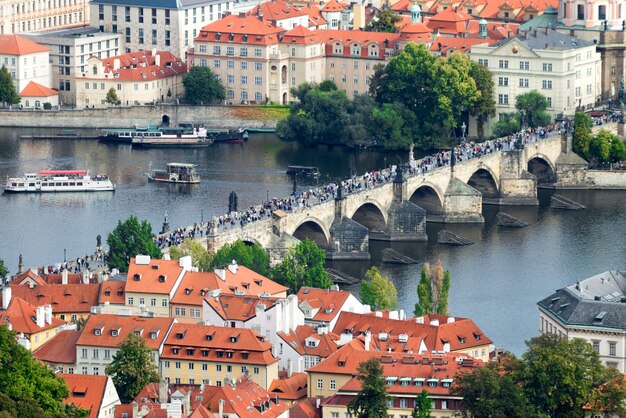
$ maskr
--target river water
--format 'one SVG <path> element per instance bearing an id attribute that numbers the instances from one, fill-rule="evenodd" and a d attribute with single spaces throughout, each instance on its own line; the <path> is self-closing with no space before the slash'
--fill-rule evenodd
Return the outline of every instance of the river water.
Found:
<path id="1" fill-rule="evenodd" d="M 250 141 L 242 145 L 219 145 L 206 149 L 172 150 L 134 150 L 125 145 L 100 144 L 90 140 L 19 140 L 32 130 L 0 129 L 0 178 L 45 169 L 88 169 L 94 174 L 108 174 L 117 186 L 115 193 L 28 194 L 0 196 L 0 256 L 12 273 L 16 272 L 19 253 L 23 254 L 25 266 L 40 266 L 62 261 L 65 249 L 69 260 L 94 251 L 98 233 L 105 239 L 117 222 L 133 214 L 152 223 L 154 230 L 159 230 L 166 212 L 171 227 L 184 226 L 226 212 L 230 191 L 238 193 L 240 209 L 273 197 L 284 197 L 293 191 L 293 182 L 284 172 L 289 164 L 319 166 L 323 182 L 347 176 L 352 165 L 359 173 L 407 159 L 406 154 L 359 151 L 348 151 L 340 147 L 305 147 L 283 143 L 271 134 L 252 135 Z M 446 225 L 448 229 L 476 243 L 465 248 L 436 245 L 436 233 L 443 225 L 428 224 L 429 243 L 392 243 L 392 247 L 420 261 L 440 259 L 451 272 L 450 310 L 453 315 L 471 317 L 496 344 L 519 354 L 524 351 L 524 340 L 538 334 L 538 317 L 536 302 L 558 288 L 607 269 L 626 268 L 626 191 L 570 191 L 561 193 L 584 204 L 588 209 L 581 211 L 556 211 L 548 207 L 550 191 L 540 192 L 540 207 L 508 208 L 504 210 L 530 224 L 527 228 L 509 229 L 496 226 L 493 220 L 499 208 L 484 206 L 486 224 L 482 225 Z M 398 290 L 400 308 L 412 313 L 421 265 L 382 264 L 380 251 L 388 244 L 371 241 L 372 263 L 394 280 Z M 189 186 L 148 183 L 145 175 L 150 164 L 157 169 L 169 162 L 197 163 L 202 184 Z M 360 278 L 371 264 L 362 262 L 333 262 L 331 266 Z M 296 184 L 298 190 L 306 189 L 310 184 Z"/>

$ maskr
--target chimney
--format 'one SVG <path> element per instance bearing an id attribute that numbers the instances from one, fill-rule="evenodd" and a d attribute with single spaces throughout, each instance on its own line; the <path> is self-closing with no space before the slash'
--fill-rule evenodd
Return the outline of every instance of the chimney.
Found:
<path id="1" fill-rule="evenodd" d="M 90 282 L 90 277 L 91 275 L 87 268 L 83 273 L 82 280 L 83 284 L 89 284 Z"/>
<path id="2" fill-rule="evenodd" d="M 402 309 L 400 309 L 399 312 L 399 319 L 402 320 L 406 320 L 406 314 L 404 310 Z"/>
<path id="3" fill-rule="evenodd" d="M 136 401 L 133 401 L 132 406 L 132 418 L 139 418 L 138 415 L 138 405 Z"/>
<path id="4" fill-rule="evenodd" d="M 527 31 L 524 33 L 524 37 L 527 41 L 530 37 L 530 32 L 528 31 Z"/>
<path id="5" fill-rule="evenodd" d="M 45 326 L 45 310 L 44 306 L 39 306 L 37 307 L 36 308 L 36 325 L 41 328 Z"/>
<path id="6" fill-rule="evenodd" d="M 187 271 L 191 271 L 193 267 L 192 263 L 192 259 L 191 256 L 184 256 L 179 259 L 179 267 L 180 267 Z"/>
<path id="7" fill-rule="evenodd" d="M 437 319 L 433 319 L 430 321 L 430 325 L 433 326 L 439 326 L 439 320 Z"/>
<path id="8" fill-rule="evenodd" d="M 289 379 L 292 375 L 293 371 L 293 362 L 291 358 L 288 359 L 288 365 L 287 376 Z"/>
<path id="9" fill-rule="evenodd" d="M 151 56 L 154 56 L 152 57 L 156 56 L 156 52 L 157 52 L 156 48 L 152 48 L 151 52 Z"/>
<path id="10" fill-rule="evenodd" d="M 153 55 L 155 58 L 155 64 L 156 66 L 160 66 L 160 54 L 159 54 L 155 52 L 155 55 Z"/>
<path id="11" fill-rule="evenodd" d="M 538 36 L 538 31 L 536 28 L 534 31 L 534 37 L 537 38 Z"/>
<path id="12" fill-rule="evenodd" d="M 228 267 L 228 268 L 233 275 L 235 275 L 237 274 L 238 266 L 236 260 L 233 259 L 231 263 Z"/>
<path id="13" fill-rule="evenodd" d="M 221 418 L 223 417 L 223 410 L 225 401 L 222 399 L 220 399 L 218 403 L 218 417 Z"/>
<path id="14" fill-rule="evenodd" d="M 192 413 L 191 408 L 190 402 L 191 392 L 189 391 L 187 391 L 184 396 L 183 400 L 183 404 L 184 414 L 189 415 Z"/>
<path id="15" fill-rule="evenodd" d="M 546 35 L 549 35 L 550 33 L 550 27 L 546 27 Z"/>
<path id="16" fill-rule="evenodd" d="M 68 270 L 66 269 L 64 269 L 61 274 L 61 284 L 66 285 L 68 284 Z"/>
<path id="17" fill-rule="evenodd" d="M 12 295 L 12 289 L 9 287 L 5 287 L 2 291 L 2 309 L 6 310 L 8 307 L 11 301 Z"/>
<path id="18" fill-rule="evenodd" d="M 215 267 L 214 272 L 222 281 L 226 281 L 226 278 L 225 269 L 220 268 L 216 268 Z"/>
<path id="19" fill-rule="evenodd" d="M 48 305 L 45 305 L 44 314 L 45 312 L 45 321 L 47 324 L 51 324 L 52 322 L 52 307 L 49 303 Z"/>
<path id="20" fill-rule="evenodd" d="M 447 323 L 454 323 L 455 321 L 455 317 L 452 316 L 447 318 Z"/>
<path id="21" fill-rule="evenodd" d="M 321 398 L 318 397 L 316 400 L 316 408 L 318 409 L 320 408 Z"/>
<path id="22" fill-rule="evenodd" d="M 120 64 L 120 59 L 116 58 L 113 61 L 113 70 L 117 70 L 119 69 L 121 65 Z"/>
<path id="23" fill-rule="evenodd" d="M 164 404 L 162 403 L 167 403 L 168 399 L 168 385 L 167 380 L 163 379 L 159 382 L 159 403 Z"/>
<path id="24" fill-rule="evenodd" d="M 371 336 L 371 332 L 369 331 L 368 330 L 365 334 L 365 351 L 369 351 L 370 350 Z"/>

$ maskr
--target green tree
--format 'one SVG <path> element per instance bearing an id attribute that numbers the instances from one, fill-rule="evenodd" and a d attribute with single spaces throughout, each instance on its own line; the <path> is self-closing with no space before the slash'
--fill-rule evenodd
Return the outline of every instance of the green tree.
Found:
<path id="1" fill-rule="evenodd" d="M 530 92 L 517 96 L 515 108 L 520 112 L 520 118 L 522 127 L 529 127 L 534 128 L 550 124 L 551 118 L 546 110 L 548 106 L 547 99 L 542 94 L 535 90 L 530 91 Z"/>
<path id="2" fill-rule="evenodd" d="M 626 146 L 624 141 L 615 135 L 611 140 L 610 161 L 614 163 L 626 160 Z"/>
<path id="3" fill-rule="evenodd" d="M 358 373 L 357 378 L 361 385 L 361 389 L 353 400 L 348 404 L 348 411 L 356 418 L 380 418 L 387 417 L 387 401 L 390 397 L 387 393 L 383 373 L 383 367 L 378 357 L 373 357 L 359 364 L 357 371 Z"/>
<path id="4" fill-rule="evenodd" d="M 111 269 L 116 268 L 122 271 L 127 271 L 131 258 L 139 254 L 148 255 L 152 258 L 162 258 L 162 252 L 153 240 L 154 235 L 150 223 L 144 220 L 140 223 L 136 216 L 131 215 L 127 220 L 123 222 L 119 221 L 115 229 L 107 236 L 107 243 L 109 247 L 108 260 L 108 265 Z"/>
<path id="5" fill-rule="evenodd" d="M 64 381 L 56 375 L 54 371 L 41 362 L 35 359 L 30 351 L 17 343 L 16 338 L 16 333 L 5 326 L 0 326 L 0 383 L 0 410 L 6 412 L 5 417 L 65 417 L 65 407 L 61 401 L 69 395 L 69 391 Z"/>
<path id="6" fill-rule="evenodd" d="M 503 137 L 519 132 L 521 129 L 520 115 L 519 112 L 514 112 L 512 113 L 507 113 L 503 114 L 501 119 L 495 124 L 494 129 L 494 135 L 499 138 Z"/>
<path id="7" fill-rule="evenodd" d="M 10 105 L 17 104 L 20 102 L 20 98 L 17 92 L 10 73 L 4 64 L 0 70 L 0 103 L 4 103 Z"/>
<path id="8" fill-rule="evenodd" d="M 143 338 L 131 332 L 127 336 L 119 345 L 116 353 L 113 358 L 111 363 L 107 366 L 105 371 L 107 375 L 111 376 L 122 403 L 130 403 L 145 385 L 149 383 L 156 382 L 160 380 L 157 367 L 154 361 L 151 350 L 147 347 Z"/>
<path id="9" fill-rule="evenodd" d="M 279 283 L 288 287 L 290 292 L 296 294 L 302 286 L 318 288 L 327 288 L 332 286 L 332 282 L 329 278 L 324 266 L 325 254 L 324 250 L 320 249 L 313 241 L 306 239 L 287 251 L 282 262 L 277 265 L 272 271 L 272 278 Z"/>
<path id="10" fill-rule="evenodd" d="M 1 258 L 0 261 L 0 278 L 2 278 L 6 277 L 9 273 L 9 272 L 5 265 L 3 260 Z"/>
<path id="11" fill-rule="evenodd" d="M 366 273 L 364 278 L 361 282 L 360 287 L 360 294 L 361 300 L 364 304 L 368 304 L 374 310 L 382 310 L 386 309 L 393 310 L 397 308 L 398 304 L 398 300 L 397 291 L 393 283 L 389 279 L 388 277 L 382 275 L 378 269 L 373 265 Z"/>
<path id="12" fill-rule="evenodd" d="M 191 256 L 193 265 L 203 272 L 210 271 L 212 258 L 205 246 L 204 246 L 198 241 L 187 237 L 178 247 L 174 246 L 170 248 L 170 259 L 177 260 L 184 256 Z"/>
<path id="13" fill-rule="evenodd" d="M 426 390 L 422 390 L 415 400 L 415 404 L 411 414 L 411 418 L 432 418 L 430 411 L 432 410 L 433 404 L 432 400 L 430 399 L 429 394 Z"/>
<path id="14" fill-rule="evenodd" d="M 212 268 L 227 266 L 234 260 L 240 265 L 244 266 L 267 278 L 270 274 L 269 261 L 269 257 L 266 251 L 258 245 L 246 245 L 242 240 L 238 240 L 233 243 L 225 245 L 217 251 L 210 262 L 208 271 L 214 269 Z"/>
<path id="15" fill-rule="evenodd" d="M 590 145 L 590 156 L 596 159 L 600 162 L 609 162 L 611 155 L 611 144 L 615 136 L 608 131 L 602 128 L 592 139 Z"/>
<path id="16" fill-rule="evenodd" d="M 105 99 L 106 103 L 111 104 L 115 104 L 119 102 L 120 100 L 118 96 L 115 88 L 111 87 L 108 91 Z"/>
<path id="17" fill-rule="evenodd" d="M 430 314 L 448 315 L 448 296 L 450 285 L 450 274 L 448 270 L 444 270 L 440 261 L 437 261 L 434 269 L 431 273 L 430 263 L 424 263 L 421 273 L 421 277 L 417 287 L 418 299 L 414 309 L 414 315 L 418 316 Z"/>
<path id="18" fill-rule="evenodd" d="M 592 131 L 593 123 L 590 116 L 582 112 L 576 112 L 574 118 L 573 141 L 573 151 L 583 158 L 588 159 L 590 155 L 590 146 L 592 139 Z"/>
<path id="19" fill-rule="evenodd" d="M 528 349 L 512 372 L 514 380 L 521 382 L 528 400 L 540 412 L 554 418 L 581 418 L 586 416 L 582 406 L 591 405 L 592 410 L 610 414 L 625 414 L 623 399 L 626 395 L 623 376 L 615 369 L 608 368 L 602 365 L 598 355 L 587 341 L 580 339 L 569 340 L 552 334 L 545 334 L 527 341 Z"/>
<path id="20" fill-rule="evenodd" d="M 379 108 L 372 109 L 371 117 L 369 118 L 368 125 L 369 134 L 376 145 L 381 145 L 386 149 L 407 149 L 416 139 L 415 127 L 418 123 L 417 118 L 404 104 L 397 102 L 393 103 L 385 103 Z"/>
<path id="21" fill-rule="evenodd" d="M 487 67 L 474 61 L 471 61 L 470 75 L 474 80 L 480 95 L 476 101 L 468 108 L 469 114 L 475 117 L 477 122 L 477 129 L 478 137 L 482 139 L 484 136 L 484 124 L 490 118 L 495 116 L 496 112 L 494 94 L 494 84 L 492 74 Z"/>
<path id="22" fill-rule="evenodd" d="M 498 363 L 490 363 L 484 367 L 478 367 L 470 371 L 458 373 L 455 377 L 455 383 L 452 389 L 453 394 L 462 398 L 461 405 L 461 415 L 466 418 L 472 417 L 477 418 L 528 418 L 536 416 L 521 387 L 515 383 L 510 374 L 505 374 Z"/>
<path id="23" fill-rule="evenodd" d="M 328 92 L 330 91 L 334 91 L 338 90 L 337 85 L 331 80 L 324 80 L 319 84 L 318 88 L 322 91 Z"/>
<path id="24" fill-rule="evenodd" d="M 190 69 L 188 73 L 183 76 L 183 84 L 185 92 L 185 99 L 192 104 L 209 104 L 217 100 L 223 100 L 225 97 L 225 89 L 213 71 L 209 67 L 203 66 L 195 66 Z"/>
<path id="25" fill-rule="evenodd" d="M 395 12 L 389 8 L 385 8 L 385 9 L 378 11 L 373 17 L 370 23 L 365 26 L 364 30 L 372 32 L 382 32 L 393 33 L 398 32 L 397 23 L 399 23 L 401 20 L 400 16 Z"/>

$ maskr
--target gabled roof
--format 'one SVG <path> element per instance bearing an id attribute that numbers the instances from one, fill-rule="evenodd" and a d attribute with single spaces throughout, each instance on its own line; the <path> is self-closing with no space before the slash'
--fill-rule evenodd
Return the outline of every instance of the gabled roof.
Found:
<path id="1" fill-rule="evenodd" d="M 253 8 L 249 13 L 253 15 L 257 15 L 260 8 L 262 14 L 263 20 L 272 22 L 275 24 L 279 21 L 309 14 L 301 8 L 282 0 L 272 0 L 261 3 Z"/>
<path id="2" fill-rule="evenodd" d="M 189 418 L 216 418 L 214 414 L 201 404 L 199 404 L 188 417 Z"/>
<path id="3" fill-rule="evenodd" d="M 164 294 L 170 294 L 175 285 L 176 281 L 183 271 L 177 260 L 172 260 L 150 259 L 149 264 L 137 264 L 136 259 L 131 257 L 125 289 L 125 293 L 141 293 Z"/>
<path id="4" fill-rule="evenodd" d="M 322 9 L 321 8 L 322 12 L 340 12 L 342 11 L 346 8 L 340 4 L 335 0 L 331 0 L 327 3 L 326 3 Z"/>
<path id="5" fill-rule="evenodd" d="M 279 399 L 294 401 L 304 398 L 307 394 L 307 382 L 308 378 L 306 373 L 293 373 L 291 377 L 286 376 L 276 379 L 272 382 L 268 391 L 273 396 L 278 396 Z"/>
<path id="6" fill-rule="evenodd" d="M 328 46 L 333 42 L 338 41 L 344 44 L 348 44 L 351 42 L 357 42 L 361 44 L 361 46 L 367 46 L 372 44 L 376 44 L 383 48 L 393 48 L 400 34 L 394 33 L 373 32 L 348 30 L 321 29 L 317 31 L 324 39 Z"/>
<path id="7" fill-rule="evenodd" d="M 469 52 L 473 45 L 482 44 L 492 44 L 496 42 L 488 39 L 468 38 L 463 38 L 459 37 L 455 38 L 447 37 L 437 37 L 431 45 L 430 50 L 433 52 L 438 52 L 444 54 L 448 54 L 454 51 Z"/>
<path id="8" fill-rule="evenodd" d="M 299 25 L 294 28 L 284 33 L 281 43 L 292 44 L 294 43 L 299 44 L 307 44 L 322 43 L 323 39 L 318 33 L 310 30 L 302 26 Z"/>
<path id="9" fill-rule="evenodd" d="M 49 363 L 53 363 L 76 364 L 76 342 L 80 336 L 81 332 L 77 330 L 63 330 L 35 351 L 34 351 L 33 355 L 40 360 Z"/>
<path id="10" fill-rule="evenodd" d="M 38 306 L 50 304 L 54 313 L 89 313 L 92 306 L 98 306 L 99 284 L 66 284 L 68 285 L 57 284 L 51 285 L 45 284 L 36 286 L 32 288 L 28 286 L 24 285 L 11 286 L 13 296 L 19 297 L 33 305 Z"/>
<path id="11" fill-rule="evenodd" d="M 98 303 L 100 305 L 104 305 L 106 301 L 110 304 L 125 305 L 125 291 L 126 281 L 108 280 L 110 281 L 103 281 L 100 286 L 100 289 Z"/>
<path id="12" fill-rule="evenodd" d="M 232 14 L 226 16 L 219 20 L 204 26 L 201 30 L 196 40 L 202 42 L 246 43 L 252 45 L 267 45 L 278 44 L 278 34 L 285 32 L 285 29 L 277 27 L 270 23 L 261 20 L 255 15 L 236 15 Z"/>
<path id="13" fill-rule="evenodd" d="M 289 418 L 321 418 L 322 416 L 321 408 L 317 408 L 317 399 L 312 397 L 301 400 L 292 406 L 289 412 Z"/>
<path id="14" fill-rule="evenodd" d="M 13 330 L 19 333 L 23 333 L 28 335 L 49 329 L 55 328 L 66 323 L 67 322 L 53 317 L 52 316 L 50 324 L 44 321 L 44 326 L 42 327 L 37 326 L 37 308 L 19 297 L 12 297 L 9 305 L 7 311 L 0 311 L 0 325 L 11 324 Z"/>
<path id="15" fill-rule="evenodd" d="M 309 27 L 316 27 L 324 25 L 327 25 L 327 22 L 322 15 L 320 9 L 315 4 L 307 3 L 306 5 L 302 6 L 302 10 L 306 12 L 309 16 Z"/>
<path id="16" fill-rule="evenodd" d="M 69 405 L 73 404 L 83 409 L 90 411 L 89 418 L 97 418 L 99 415 L 109 376 L 78 374 L 69 374 L 59 373 L 58 376 L 62 378 L 66 383 L 69 389 L 70 396 L 62 401 Z"/>
<path id="17" fill-rule="evenodd" d="M 229 320 L 248 321 L 256 316 L 256 309 L 258 305 L 264 305 L 263 312 L 273 307 L 279 299 L 275 298 L 261 298 L 256 296 L 224 294 L 214 298 L 207 297 L 205 299 L 208 305 L 224 320 Z"/>
<path id="18" fill-rule="evenodd" d="M 327 357 L 338 350 L 337 343 L 340 337 L 333 333 L 326 333 L 318 334 L 312 326 L 308 325 L 301 325 L 288 333 L 280 332 L 276 334 L 282 339 L 300 355 L 308 355 L 323 358 Z M 307 345 L 307 339 L 313 339 L 310 341 L 315 341 L 316 345 L 312 346 Z"/>
<path id="19" fill-rule="evenodd" d="M 24 55 L 42 52 L 48 52 L 49 48 L 45 47 L 19 35 L 12 34 L 14 35 L 0 35 L 0 54 L 9 55 Z"/>
<path id="20" fill-rule="evenodd" d="M 313 316 L 312 320 L 330 322 L 339 314 L 343 306 L 351 295 L 351 293 L 347 291 L 302 287 L 297 295 L 298 297 L 299 306 L 306 302 L 312 307 L 319 308 L 318 312 Z"/>
<path id="21" fill-rule="evenodd" d="M 58 95 L 58 91 L 52 89 L 42 85 L 33 81 L 30 81 L 19 94 L 20 97 L 48 97 Z"/>
<path id="22" fill-rule="evenodd" d="M 104 68 L 104 75 L 91 74 L 89 65 L 84 78 L 90 78 L 99 79 L 110 73 L 114 79 L 122 81 L 146 81 L 162 79 L 187 73 L 187 66 L 185 62 L 170 52 L 166 51 L 156 51 L 153 56 L 151 49 L 127 53 L 117 56 L 101 59 L 96 56 L 90 57 L 89 62 L 99 61 Z"/>
<path id="23" fill-rule="evenodd" d="M 125 338 L 129 334 L 134 332 L 139 334 L 145 341 L 147 346 L 152 350 L 158 350 L 164 341 L 167 334 L 174 322 L 174 318 L 126 316 L 103 314 L 92 314 L 89 317 L 77 342 L 77 346 L 113 347 L 117 347 Z"/>

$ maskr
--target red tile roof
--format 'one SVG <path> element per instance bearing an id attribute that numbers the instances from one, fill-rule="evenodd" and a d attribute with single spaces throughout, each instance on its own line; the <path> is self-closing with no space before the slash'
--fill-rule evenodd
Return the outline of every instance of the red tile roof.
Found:
<path id="1" fill-rule="evenodd" d="M 49 363 L 76 364 L 76 343 L 82 332 L 75 330 L 65 330 L 60 332 L 54 337 L 36 350 L 33 355 L 40 360 Z"/>
<path id="2" fill-rule="evenodd" d="M 316 28 L 320 26 L 327 25 L 327 22 L 322 15 L 320 9 L 314 4 L 307 4 L 302 6 L 302 10 L 306 12 L 309 16 L 309 27 L 314 27 Z"/>
<path id="3" fill-rule="evenodd" d="M 450 7 L 431 17 L 426 24 L 435 32 L 456 35 L 468 32 L 468 27 L 472 17 L 464 12 L 455 9 L 455 8 Z"/>
<path id="4" fill-rule="evenodd" d="M 58 95 L 58 91 L 52 89 L 42 85 L 33 81 L 30 81 L 19 94 L 20 97 L 48 97 Z"/>
<path id="5" fill-rule="evenodd" d="M 19 297 L 12 297 L 9 305 L 7 311 L 0 311 L 0 324 L 11 324 L 13 331 L 27 335 L 42 331 L 55 328 L 66 323 L 67 322 L 53 317 L 51 319 L 51 323 L 44 323 L 43 327 L 37 326 L 36 317 L 37 319 L 37 308 Z"/>
<path id="6" fill-rule="evenodd" d="M 284 33 L 282 43 L 293 44 L 293 43 L 302 44 L 317 44 L 323 42 L 323 38 L 316 32 L 310 30 L 302 26 L 296 26 L 296 27 Z"/>
<path id="7" fill-rule="evenodd" d="M 262 3 L 254 7 L 249 13 L 256 16 L 260 7 L 262 14 L 263 21 L 268 21 L 274 24 L 278 21 L 306 15 L 309 13 L 296 6 L 282 0 L 270 0 Z"/>
<path id="8" fill-rule="evenodd" d="M 111 74 L 115 80 L 126 81 L 146 81 L 162 79 L 187 73 L 187 66 L 185 62 L 170 52 L 166 51 L 156 51 L 154 56 L 150 50 L 144 50 L 102 59 L 95 56 L 89 59 L 97 59 L 101 61 L 104 68 L 105 75 Z M 102 77 L 92 75 L 88 72 L 84 79 L 101 79 Z M 116 60 L 119 60 L 119 67 L 116 66 Z M 159 62 L 157 65 L 157 56 Z"/>
<path id="9" fill-rule="evenodd" d="M 465 52 L 469 52 L 472 46 L 486 43 L 490 45 L 498 41 L 494 40 L 473 38 L 460 38 L 462 37 L 453 38 L 440 36 L 435 39 L 432 44 L 430 50 L 436 52 L 447 55 L 455 51 Z"/>
<path id="10" fill-rule="evenodd" d="M 297 295 L 298 297 L 299 306 L 302 306 L 303 302 L 307 302 L 311 306 L 319 309 L 312 319 L 315 321 L 321 321 L 330 322 L 338 315 L 345 303 L 351 295 L 351 293 L 347 291 L 302 287 Z"/>
<path id="11" fill-rule="evenodd" d="M 38 306 L 50 304 L 54 314 L 63 313 L 90 313 L 91 307 L 98 305 L 99 284 L 66 284 L 68 285 L 57 284 L 51 285 L 45 284 L 31 287 L 24 285 L 11 286 L 13 296 L 19 297 L 33 305 Z"/>
<path id="12" fill-rule="evenodd" d="M 278 396 L 279 399 L 294 401 L 304 398 L 307 394 L 307 382 L 308 378 L 306 373 L 293 373 L 291 377 L 284 376 L 283 378 L 276 379 L 272 382 L 268 391 L 273 396 Z"/>
<path id="13" fill-rule="evenodd" d="M 318 334 L 312 326 L 308 325 L 301 325 L 296 328 L 296 330 L 292 330 L 289 334 L 282 332 L 276 334 L 282 339 L 300 355 L 305 355 L 316 356 L 321 358 L 325 358 L 338 350 L 337 343 L 340 337 L 333 333 L 328 333 Z M 307 340 L 314 342 L 316 346 L 311 346 L 307 344 Z"/>
<path id="14" fill-rule="evenodd" d="M 370 55 L 370 51 L 366 48 L 361 48 L 359 58 L 376 59 L 384 59 L 385 55 L 386 49 L 393 49 L 400 36 L 398 33 L 367 32 L 365 31 L 339 30 L 320 29 L 316 31 L 324 38 L 326 45 L 326 53 L 327 57 L 339 55 L 346 57 L 352 57 L 351 44 L 355 42 L 360 44 L 361 47 L 367 47 L 371 45 L 375 45 L 379 46 L 378 55 L 374 56 Z M 343 44 L 343 54 L 336 54 L 334 51 L 334 44 L 338 42 Z"/>
<path id="15" fill-rule="evenodd" d="M 189 418 L 216 418 L 216 416 L 205 407 L 204 406 L 200 404 L 193 411 L 188 417 Z"/>
<path id="16" fill-rule="evenodd" d="M 262 298 L 254 296 L 240 295 L 233 295 L 225 294 L 215 298 L 206 297 L 205 299 L 209 306 L 224 320 L 231 320 L 246 321 L 256 317 L 256 309 L 257 305 L 264 305 L 264 310 L 268 310 L 276 304 L 277 298 Z"/>
<path id="17" fill-rule="evenodd" d="M 148 347 L 152 350 L 158 350 L 174 322 L 174 318 L 167 318 L 153 317 L 153 318 L 134 316 L 123 316 L 104 314 L 92 314 L 88 319 L 77 342 L 77 346 L 117 347 L 125 338 L 129 334 L 133 332 L 138 332 L 144 339 Z"/>
<path id="18" fill-rule="evenodd" d="M 261 21 L 257 16 L 247 14 L 242 16 L 241 15 L 228 15 L 217 21 L 204 26 L 195 40 L 197 42 L 222 42 L 230 44 L 234 43 L 238 44 L 245 43 L 252 45 L 267 45 L 278 44 L 278 34 L 285 32 L 285 29 L 277 27 L 268 22 Z"/>
<path id="19" fill-rule="evenodd" d="M 170 260 L 150 259 L 149 264 L 137 264 L 136 259 L 131 258 L 128 270 L 125 292 L 132 293 L 171 294 L 176 282 L 183 271 L 183 268 L 179 266 L 179 261 L 175 260 Z"/>
<path id="20" fill-rule="evenodd" d="M 321 408 L 317 407 L 317 398 L 307 398 L 298 402 L 292 406 L 289 412 L 289 418 L 322 418 L 322 413 Z"/>
<path id="21" fill-rule="evenodd" d="M 70 396 L 62 401 L 66 404 L 73 404 L 83 409 L 90 411 L 89 418 L 98 418 L 102 402 L 104 397 L 109 376 L 58 373 L 58 376 L 65 380 L 70 392 Z"/>
<path id="22" fill-rule="evenodd" d="M 51 49 L 18 35 L 0 35 L 0 54 L 11 55 L 24 55 L 42 52 L 47 52 Z"/>
<path id="23" fill-rule="evenodd" d="M 98 302 L 100 305 L 104 305 L 106 301 L 110 304 L 125 305 L 125 298 L 124 293 L 126 285 L 126 281 L 105 281 L 101 283 Z"/>
<path id="24" fill-rule="evenodd" d="M 322 12 L 340 12 L 344 10 L 344 7 L 335 0 L 331 0 L 327 3 L 326 3 L 322 9 L 321 8 Z"/>
<path id="25" fill-rule="evenodd" d="M 280 360 L 271 354 L 271 344 L 265 341 L 264 337 L 249 329 L 241 328 L 228 328 L 205 325 L 176 323 L 165 342 L 161 358 L 167 359 L 176 359 L 214 361 L 226 363 L 241 363 L 246 364 L 269 365 Z"/>

